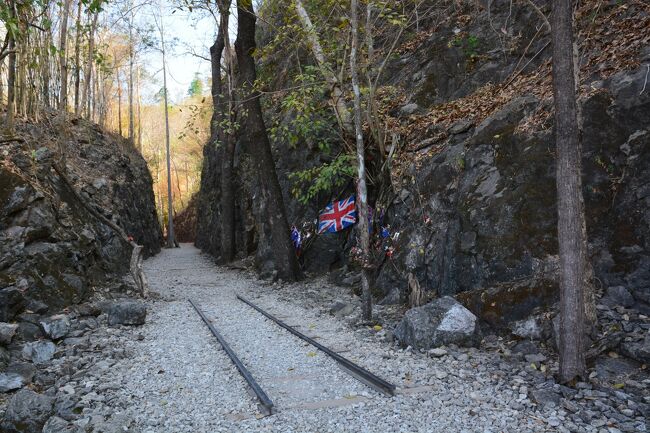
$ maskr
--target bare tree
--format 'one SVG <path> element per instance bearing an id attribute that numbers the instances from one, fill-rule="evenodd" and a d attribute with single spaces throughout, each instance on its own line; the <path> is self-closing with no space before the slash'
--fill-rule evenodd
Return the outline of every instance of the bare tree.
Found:
<path id="1" fill-rule="evenodd" d="M 372 320 L 372 302 L 369 283 L 370 279 L 369 273 L 370 249 L 367 194 L 364 141 L 362 128 L 361 107 L 357 54 L 359 37 L 358 33 L 358 0 L 351 0 L 351 23 L 352 39 L 350 57 L 350 68 L 354 98 L 354 119 L 357 155 L 358 172 L 357 199 L 358 223 L 357 227 L 361 250 L 362 266 L 361 284 L 362 292 L 362 314 L 363 320 Z"/>
<path id="2" fill-rule="evenodd" d="M 81 61 L 80 57 L 81 49 L 81 36 L 82 32 L 81 27 L 81 21 L 82 1 L 78 0 L 77 11 L 75 26 L 75 50 L 74 57 L 75 61 L 74 82 L 74 112 L 77 117 L 80 113 L 80 83 Z"/>
<path id="3" fill-rule="evenodd" d="M 67 52 L 67 35 L 69 15 L 71 0 L 65 0 L 63 4 L 62 18 L 60 32 L 59 50 L 60 62 L 60 74 L 61 86 L 59 103 L 59 107 L 64 114 L 67 109 L 68 91 L 68 75 Z"/>
<path id="4" fill-rule="evenodd" d="M 295 0 L 295 5 L 298 16 L 307 38 L 309 46 L 316 61 L 320 71 L 331 88 L 330 98 L 330 102 L 337 116 L 337 118 L 342 130 L 350 134 L 354 132 L 354 128 L 350 114 L 350 111 L 347 106 L 339 79 L 327 61 L 317 33 L 307 12 L 303 5 L 301 0 Z"/>
<path id="5" fill-rule="evenodd" d="M 132 0 L 129 4 L 130 13 L 128 21 L 128 33 L 129 55 L 129 59 L 128 98 L 128 108 L 129 122 L 128 137 L 132 144 L 135 142 L 135 130 L 134 95 L 134 69 L 135 55 L 134 48 L 133 25 L 134 15 L 133 10 L 134 10 Z"/>
<path id="6" fill-rule="evenodd" d="M 584 376 L 586 368 L 584 355 L 585 343 L 585 286 L 587 279 L 586 254 L 586 236 L 581 174 L 581 147 L 579 134 L 578 111 L 576 97 L 576 84 L 574 59 L 573 0 L 554 0 L 552 16 L 553 78 L 553 86 L 555 109 L 555 137 L 557 148 L 557 157 L 558 233 L 560 264 L 560 379 L 566 383 Z"/>
<path id="7" fill-rule="evenodd" d="M 14 127 L 15 105 L 15 89 L 16 67 L 16 46 L 15 33 L 11 30 L 7 32 L 8 65 L 7 72 L 7 109 L 5 121 L 5 127 L 8 133 L 13 133 Z M 9 11 L 12 18 L 15 19 L 17 14 L 16 9 L 15 0 L 9 0 Z"/>
<path id="8" fill-rule="evenodd" d="M 161 42 L 161 48 L 163 68 L 163 96 L 165 120 L 166 163 L 167 172 L 168 214 L 167 247 L 172 248 L 176 246 L 174 235 L 173 213 L 172 190 L 170 141 L 169 122 L 169 110 L 168 99 L 167 76 L 166 50 L 165 39 L 164 20 L 162 6 L 161 4 L 159 7 L 159 22 L 157 21 Z"/>

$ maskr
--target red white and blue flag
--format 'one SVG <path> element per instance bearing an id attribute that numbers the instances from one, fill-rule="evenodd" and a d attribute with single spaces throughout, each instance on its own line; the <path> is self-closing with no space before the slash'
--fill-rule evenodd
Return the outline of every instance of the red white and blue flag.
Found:
<path id="1" fill-rule="evenodd" d="M 355 196 L 353 195 L 346 199 L 330 203 L 319 216 L 319 224 L 318 233 L 330 232 L 332 233 L 340 231 L 356 223 L 357 219 L 357 214 L 355 206 Z"/>

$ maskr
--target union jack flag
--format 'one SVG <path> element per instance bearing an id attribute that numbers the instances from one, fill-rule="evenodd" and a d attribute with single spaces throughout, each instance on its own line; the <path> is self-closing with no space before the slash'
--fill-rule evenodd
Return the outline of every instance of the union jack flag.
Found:
<path id="1" fill-rule="evenodd" d="M 330 203 L 319 216 L 319 224 L 318 233 L 330 232 L 332 233 L 340 231 L 356 223 L 357 218 L 357 214 L 355 206 L 355 196 L 353 195 L 346 199 Z"/>

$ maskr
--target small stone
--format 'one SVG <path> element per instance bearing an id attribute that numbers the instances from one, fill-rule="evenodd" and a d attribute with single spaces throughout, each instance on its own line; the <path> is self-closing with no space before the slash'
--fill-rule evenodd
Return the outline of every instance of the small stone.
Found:
<path id="1" fill-rule="evenodd" d="M 435 375 L 437 380 L 442 380 L 448 377 L 448 373 L 444 371 L 440 370 L 441 371 L 436 371 Z"/>
<path id="2" fill-rule="evenodd" d="M 330 314 L 338 317 L 342 317 L 350 315 L 354 311 L 354 307 L 352 304 L 345 302 L 341 300 L 335 300 L 331 305 L 329 310 Z"/>
<path id="3" fill-rule="evenodd" d="M 22 375 L 15 373 L 0 373 L 0 393 L 3 393 L 11 391 L 22 388 L 26 383 L 26 382 Z"/>
<path id="4" fill-rule="evenodd" d="M 548 419 L 547 422 L 551 427 L 556 427 L 560 426 L 561 422 L 557 417 L 552 417 Z"/>
<path id="5" fill-rule="evenodd" d="M 63 419 L 56 416 L 51 416 L 48 420 L 43 427 L 42 433 L 60 433 L 65 431 L 69 431 L 68 428 L 68 422 Z"/>
<path id="6" fill-rule="evenodd" d="M 6 345 L 10 344 L 18 328 L 18 324 L 13 324 L 1 322 L 0 325 L 0 345 Z"/>
<path id="7" fill-rule="evenodd" d="M 53 357 L 56 350 L 55 344 L 50 341 L 37 341 L 28 343 L 23 347 L 22 354 L 24 359 L 32 361 L 35 364 L 44 364 L 50 361 Z"/>
<path id="8" fill-rule="evenodd" d="M 437 347 L 439 348 L 434 348 L 430 350 L 428 352 L 430 356 L 438 358 L 444 356 L 448 354 L 447 350 Z"/>
<path id="9" fill-rule="evenodd" d="M 54 340 L 60 339 L 64 337 L 69 333 L 70 327 L 70 321 L 66 315 L 56 315 L 48 318 L 40 322 L 41 326 L 48 337 Z"/>
<path id="10" fill-rule="evenodd" d="M 546 407 L 555 407 L 560 405 L 561 398 L 558 394 L 550 390 L 546 389 L 535 389 L 530 392 L 530 397 L 532 401 L 541 406 Z"/>

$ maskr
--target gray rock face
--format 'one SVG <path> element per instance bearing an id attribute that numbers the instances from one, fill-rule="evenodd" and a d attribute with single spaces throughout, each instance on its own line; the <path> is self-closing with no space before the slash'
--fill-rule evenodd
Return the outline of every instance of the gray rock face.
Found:
<path id="1" fill-rule="evenodd" d="M 37 341 L 28 343 L 23 347 L 22 353 L 23 357 L 27 360 L 31 360 L 35 364 L 44 364 L 50 361 L 53 357 L 56 350 L 56 345 L 50 341 Z"/>
<path id="2" fill-rule="evenodd" d="M 0 258 L 2 264 L 2 284 L 0 288 L 0 322 L 9 322 L 26 307 L 35 312 L 58 311 L 62 308 L 79 302 L 87 295 L 90 288 L 100 286 L 129 271 L 130 246 L 113 235 L 106 226 L 86 212 L 79 212 L 82 206 L 77 197 L 67 189 L 57 173 L 51 169 L 54 153 L 44 146 L 33 152 L 36 147 L 44 145 L 35 138 L 45 131 L 52 131 L 45 125 L 31 124 L 26 127 L 36 133 L 27 135 L 26 142 L 7 144 L 5 151 L 23 172 L 20 176 L 5 167 L 0 167 Z M 141 155 L 131 147 L 123 145 L 115 135 L 105 133 L 88 122 L 76 122 L 67 125 L 68 137 L 61 137 L 55 132 L 51 135 L 52 145 L 71 146 L 70 152 L 66 152 L 70 162 L 67 173 L 76 190 L 90 204 L 115 221 L 144 248 L 145 255 L 153 254 L 160 250 L 161 233 L 155 210 L 150 174 Z M 7 287 L 7 281 L 16 281 L 16 288 Z M 91 185 L 99 178 L 102 184 Z"/>
<path id="3" fill-rule="evenodd" d="M 9 402 L 3 426 L 5 432 L 36 433 L 40 433 L 53 411 L 53 398 L 35 392 L 30 390 L 23 389 L 15 394 Z"/>
<path id="4" fill-rule="evenodd" d="M 112 326 L 121 324 L 122 325 L 141 325 L 145 323 L 146 315 L 146 308 L 144 304 L 136 301 L 118 301 L 111 304 L 108 308 L 107 315 L 108 313 L 108 323 Z"/>
<path id="5" fill-rule="evenodd" d="M 0 346 L 0 371 L 4 371 L 8 365 L 10 360 L 10 354 L 8 350 L 3 347 Z"/>
<path id="6" fill-rule="evenodd" d="M 0 345 L 8 345 L 11 341 L 16 333 L 17 328 L 18 330 L 18 324 L 3 323 L 0 323 Z"/>
<path id="7" fill-rule="evenodd" d="M 421 349 L 427 349 L 453 343 L 462 346 L 478 346 L 481 337 L 477 318 L 472 313 L 451 297 L 445 297 L 435 300 L 426 305 L 409 310 L 395 330 L 395 335 L 402 345 L 407 345 Z"/>
<path id="8" fill-rule="evenodd" d="M 66 336 L 70 330 L 70 323 L 69 318 L 65 315 L 56 315 L 48 318 L 40 322 L 41 326 L 48 337 L 54 340 L 60 339 Z"/>
<path id="9" fill-rule="evenodd" d="M 401 293 L 399 289 L 400 288 L 393 288 L 382 300 L 377 303 L 380 305 L 396 305 L 401 303 Z"/>
<path id="10" fill-rule="evenodd" d="M 614 306 L 619 305 L 625 307 L 630 307 L 635 304 L 635 300 L 627 289 L 623 286 L 613 286 L 607 288 L 607 295 L 603 301 L 608 304 Z"/>

